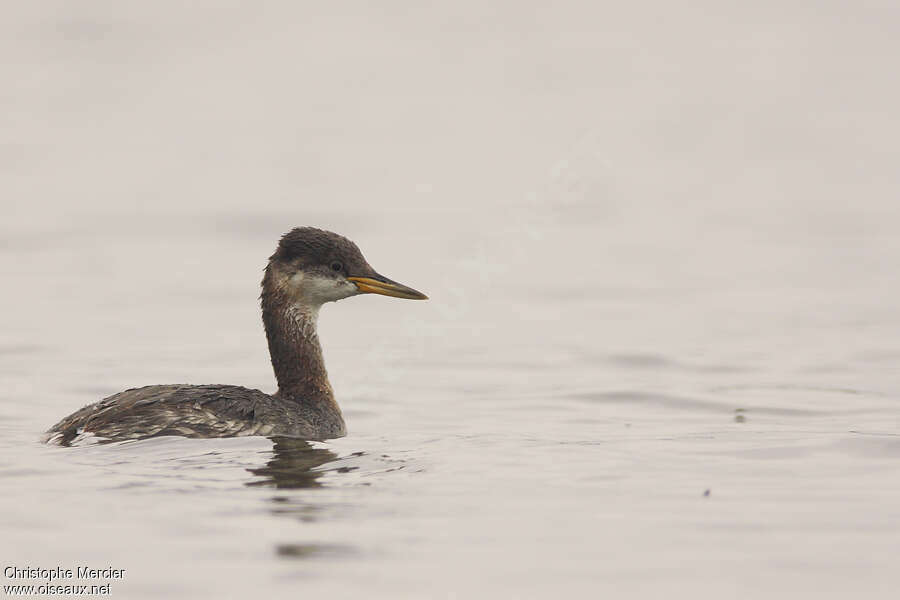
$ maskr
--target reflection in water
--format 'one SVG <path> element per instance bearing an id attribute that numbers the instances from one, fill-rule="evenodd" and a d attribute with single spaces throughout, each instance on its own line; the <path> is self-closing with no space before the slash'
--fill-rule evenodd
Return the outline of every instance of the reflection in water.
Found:
<path id="1" fill-rule="evenodd" d="M 281 489 L 295 489 L 320 487 L 322 485 L 319 480 L 323 473 L 315 468 L 338 459 L 335 453 L 325 448 L 315 448 L 308 442 L 299 439 L 280 437 L 273 437 L 273 457 L 262 467 L 247 470 L 261 478 L 248 483 L 247 486 L 269 486 Z"/>
<path id="2" fill-rule="evenodd" d="M 325 448 L 315 448 L 308 442 L 299 439 L 280 437 L 273 437 L 273 457 L 262 467 L 247 470 L 260 478 L 245 484 L 249 486 L 268 486 L 286 490 L 318 488 L 322 487 L 320 480 L 325 471 L 317 468 L 339 459 L 338 455 Z M 353 548 L 348 546 L 316 542 L 304 541 L 296 543 L 282 543 L 275 546 L 275 554 L 283 558 L 304 560 L 317 557 L 346 555 L 354 552 Z M 273 503 L 272 514 L 291 517 L 302 522 L 311 522 L 316 520 L 316 515 L 322 510 L 322 506 L 310 501 L 312 497 L 305 495 L 299 498 L 280 494 L 269 499 Z"/>
<path id="3" fill-rule="evenodd" d="M 327 556 L 332 557 L 353 554 L 355 550 L 349 546 L 333 544 L 323 544 L 313 543 L 311 544 L 283 544 L 276 546 L 276 554 L 281 557 L 295 559 L 304 559 Z"/>

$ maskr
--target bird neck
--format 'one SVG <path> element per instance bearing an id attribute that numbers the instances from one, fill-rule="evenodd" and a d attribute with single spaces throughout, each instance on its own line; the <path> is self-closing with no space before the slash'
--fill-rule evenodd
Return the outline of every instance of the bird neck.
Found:
<path id="1" fill-rule="evenodd" d="M 318 306 L 308 306 L 291 302 L 281 290 L 267 286 L 268 273 L 263 282 L 262 313 L 273 368 L 278 385 L 277 397 L 299 404 L 304 410 L 316 413 L 320 416 L 341 419 L 340 414 L 328 377 L 317 333 Z"/>

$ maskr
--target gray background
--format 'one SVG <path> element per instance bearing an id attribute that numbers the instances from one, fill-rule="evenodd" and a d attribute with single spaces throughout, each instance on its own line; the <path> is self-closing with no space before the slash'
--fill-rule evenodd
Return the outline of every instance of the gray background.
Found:
<path id="1" fill-rule="evenodd" d="M 896 590 L 900 538 L 898 277 L 898 7 L 892 2 L 451 2 L 35 2 L 4 2 L 0 30 L 0 274 L 0 466 L 3 564 L 115 566 L 129 575 L 111 587 L 117 597 L 332 594 L 374 597 L 540 597 L 607 592 L 620 596 L 837 597 Z M 298 224 L 330 228 L 354 239 L 378 271 L 430 294 L 427 304 L 358 297 L 323 309 L 320 329 L 331 379 L 347 417 L 350 437 L 319 445 L 316 488 L 279 490 L 256 471 L 278 455 L 266 439 L 178 440 L 57 450 L 36 443 L 41 431 L 74 409 L 123 388 L 156 383 L 232 383 L 273 390 L 256 300 L 261 270 L 279 235 Z"/>

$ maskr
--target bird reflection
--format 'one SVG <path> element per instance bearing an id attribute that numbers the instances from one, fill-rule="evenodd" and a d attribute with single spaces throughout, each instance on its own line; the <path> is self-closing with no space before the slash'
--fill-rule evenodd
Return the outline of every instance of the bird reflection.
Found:
<path id="1" fill-rule="evenodd" d="M 300 438 L 272 437 L 273 446 L 271 459 L 262 467 L 246 469 L 257 478 L 245 484 L 249 486 L 273 487 L 282 490 L 320 488 L 324 485 L 320 480 L 327 470 L 318 468 L 339 459 L 337 454 L 325 448 L 317 448 Z M 270 498 L 272 514 L 309 523 L 317 521 L 321 516 L 324 506 L 315 500 L 319 494 L 298 494 L 282 493 Z M 295 542 L 277 544 L 274 549 L 276 555 L 283 558 L 304 560 L 321 556 L 349 555 L 355 552 L 354 547 L 301 539 Z M 347 466 L 335 470 L 343 471 Z"/>
<path id="2" fill-rule="evenodd" d="M 273 444 L 273 457 L 263 467 L 247 469 L 259 478 L 245 484 L 249 486 L 263 486 L 281 489 L 300 489 L 322 487 L 320 479 L 324 473 L 316 468 L 338 459 L 338 455 L 325 448 L 315 448 L 310 443 L 300 439 L 281 437 L 271 437 Z"/>

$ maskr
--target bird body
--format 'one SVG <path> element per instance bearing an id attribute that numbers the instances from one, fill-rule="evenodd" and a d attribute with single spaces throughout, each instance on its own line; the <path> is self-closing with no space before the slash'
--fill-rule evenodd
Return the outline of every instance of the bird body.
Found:
<path id="1" fill-rule="evenodd" d="M 379 275 L 366 261 L 355 244 L 342 236 L 319 229 L 305 227 L 293 229 L 282 237 L 276 251 L 269 260 L 262 283 L 261 303 L 263 320 L 278 390 L 273 396 L 254 389 L 230 385 L 156 385 L 126 390 L 85 407 L 63 419 L 48 431 L 47 440 L 67 445 L 81 436 L 92 435 L 107 440 L 139 439 L 168 435 L 200 438 L 257 435 L 286 436 L 315 441 L 346 435 L 346 427 L 328 379 L 317 331 L 317 315 L 322 304 L 363 293 L 374 293 L 409 299 L 426 299 L 424 294 Z"/>
<path id="2" fill-rule="evenodd" d="M 258 390 L 229 385 L 184 385 L 176 384 L 147 386 L 123 391 L 83 408 L 62 420 L 50 430 L 60 437 L 54 440 L 64 444 L 69 443 L 80 435 L 88 433 L 104 439 L 124 440 L 169 435 L 188 437 L 228 437 L 248 435 L 281 435 L 315 440 L 321 432 L 323 437 L 338 437 L 344 433 L 343 422 L 328 429 L 313 424 L 315 420 L 304 416 L 303 407 L 290 405 Z"/>

